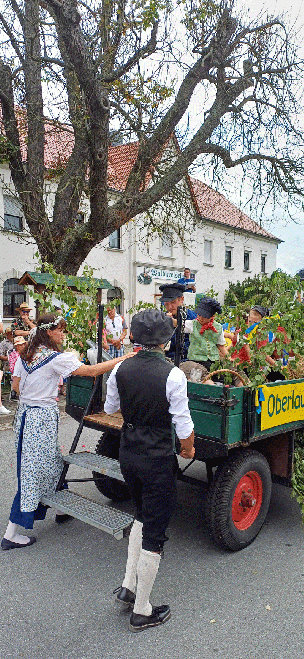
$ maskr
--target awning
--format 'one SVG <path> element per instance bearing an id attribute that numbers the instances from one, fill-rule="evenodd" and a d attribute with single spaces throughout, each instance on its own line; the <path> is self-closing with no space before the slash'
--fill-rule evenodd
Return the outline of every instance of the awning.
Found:
<path id="1" fill-rule="evenodd" d="M 26 271 L 21 277 L 18 283 L 21 285 L 45 286 L 48 284 L 53 282 L 53 276 L 49 273 L 43 273 Z M 106 279 L 102 279 L 92 278 L 98 288 L 105 289 L 109 289 L 113 288 L 113 285 L 109 283 Z M 67 286 L 73 290 L 78 290 L 75 281 L 76 277 L 65 275 Z M 80 280 L 85 283 L 89 283 L 91 280 L 87 277 L 79 277 Z"/>

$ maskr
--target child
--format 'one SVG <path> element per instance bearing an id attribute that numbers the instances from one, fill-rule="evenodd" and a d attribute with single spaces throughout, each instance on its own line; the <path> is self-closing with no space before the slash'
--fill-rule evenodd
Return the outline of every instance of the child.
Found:
<path id="1" fill-rule="evenodd" d="M 14 368 L 17 360 L 19 356 L 25 348 L 27 345 L 27 343 L 23 336 L 16 336 L 14 339 L 14 349 L 10 352 L 8 356 L 9 362 L 9 368 L 13 376 L 14 372 Z"/>
<path id="2" fill-rule="evenodd" d="M 227 354 L 228 350 L 224 336 L 222 325 L 214 320 L 215 313 L 221 313 L 221 307 L 216 299 L 205 297 L 200 300 L 195 310 L 197 314 L 196 320 L 185 320 L 185 333 L 190 333 L 190 344 L 188 352 L 188 359 L 204 365 L 208 371 L 211 371 L 215 363 L 219 358 L 223 359 Z"/>

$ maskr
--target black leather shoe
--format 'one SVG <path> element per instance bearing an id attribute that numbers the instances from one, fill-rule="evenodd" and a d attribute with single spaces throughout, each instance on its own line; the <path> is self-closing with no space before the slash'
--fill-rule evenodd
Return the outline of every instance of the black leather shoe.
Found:
<path id="1" fill-rule="evenodd" d="M 115 602 L 121 605 L 122 605 L 123 608 L 128 609 L 133 609 L 133 608 L 135 601 L 135 595 L 132 591 L 122 586 L 117 588 L 113 591 L 113 594 L 115 594 Z"/>
<path id="2" fill-rule="evenodd" d="M 152 614 L 149 616 L 145 616 L 140 614 L 132 613 L 131 615 L 129 627 L 132 632 L 138 632 L 148 628 L 160 625 L 165 623 L 171 616 L 170 608 L 166 604 L 158 607 L 152 607 Z"/>
<path id="3" fill-rule="evenodd" d="M 19 543 L 14 542 L 3 538 L 1 542 L 1 549 L 4 550 L 8 550 L 18 548 L 24 548 L 29 546 L 35 543 L 37 538 L 33 537 L 29 537 L 29 542 L 25 544 Z"/>
<path id="4" fill-rule="evenodd" d="M 64 514 L 60 515 L 56 514 L 55 521 L 57 524 L 61 524 L 73 519 L 74 519 L 73 516 L 72 516 L 68 514 Z"/>

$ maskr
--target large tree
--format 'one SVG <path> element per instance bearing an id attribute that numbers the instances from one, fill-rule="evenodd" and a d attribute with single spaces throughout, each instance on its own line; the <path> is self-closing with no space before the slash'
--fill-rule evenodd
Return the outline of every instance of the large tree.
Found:
<path id="1" fill-rule="evenodd" d="M 197 163 L 221 179 L 226 171 L 241 166 L 247 179 L 251 177 L 254 191 L 266 201 L 272 197 L 276 203 L 303 202 L 303 138 L 297 118 L 300 112 L 302 63 L 283 18 L 261 15 L 253 20 L 237 14 L 233 0 L 77 0 L 7 0 L 0 16 L 3 55 L 0 61 L 0 97 L 5 138 L 1 139 L 2 158 L 9 161 L 13 179 L 31 235 L 35 238 L 42 258 L 64 273 L 75 273 L 92 248 L 115 230 L 140 213 L 147 213 L 165 196 L 175 191 L 191 165 Z M 74 141 L 71 155 L 57 173 L 58 184 L 51 222 L 47 216 L 43 194 L 45 173 L 44 152 L 45 116 L 51 112 L 61 121 L 66 113 Z M 113 132 L 125 139 L 138 139 L 138 153 L 124 190 L 114 204 L 109 205 L 107 191 L 108 154 Z M 165 148 L 174 132 L 180 138 L 178 155 L 160 166 Z M 90 212 L 88 222 L 79 226 L 76 220 L 82 194 L 89 196 Z M 20 112 L 26 116 L 27 148 L 25 163 L 20 144 Z"/>

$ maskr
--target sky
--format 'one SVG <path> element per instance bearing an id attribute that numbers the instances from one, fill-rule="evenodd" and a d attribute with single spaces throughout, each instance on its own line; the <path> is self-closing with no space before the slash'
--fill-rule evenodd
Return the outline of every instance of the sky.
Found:
<path id="1" fill-rule="evenodd" d="M 304 268 L 304 214 L 298 218 L 298 224 L 291 221 L 287 223 L 278 208 L 277 213 L 277 220 L 269 224 L 265 223 L 265 228 L 285 242 L 278 247 L 277 262 L 277 267 L 291 274 L 295 274 L 299 269 Z M 302 36 L 302 42 L 304 42 L 304 0 L 293 0 L 289 3 L 284 0 L 255 0 L 251 2 L 247 0 L 247 2 L 238 3 L 249 7 L 254 14 L 263 9 L 268 10 L 273 14 L 285 12 L 297 31 L 299 31 L 299 42 Z"/>

